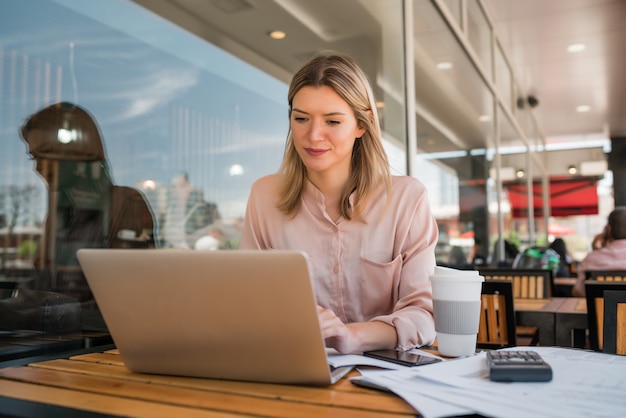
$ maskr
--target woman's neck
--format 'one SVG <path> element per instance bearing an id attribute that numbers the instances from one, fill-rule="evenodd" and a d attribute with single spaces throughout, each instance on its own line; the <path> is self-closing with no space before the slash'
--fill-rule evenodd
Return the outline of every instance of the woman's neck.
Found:
<path id="1" fill-rule="evenodd" d="M 327 175 L 320 173 L 309 173 L 307 176 L 309 180 L 323 195 L 325 200 L 325 205 L 326 211 L 335 222 L 341 217 L 341 199 L 347 180 L 347 175 L 344 179 L 339 176 Z"/>
<path id="2" fill-rule="evenodd" d="M 307 177 L 324 195 L 328 199 L 339 199 L 348 181 L 348 175 L 343 176 L 336 173 L 322 173 L 316 172 L 314 173 L 307 173 Z"/>

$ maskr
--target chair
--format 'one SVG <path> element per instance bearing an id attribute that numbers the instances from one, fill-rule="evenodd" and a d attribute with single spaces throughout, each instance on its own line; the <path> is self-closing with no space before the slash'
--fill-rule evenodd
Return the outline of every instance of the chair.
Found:
<path id="1" fill-rule="evenodd" d="M 587 314 L 589 334 L 589 345 L 592 350 L 597 351 L 603 350 L 603 341 L 605 301 L 605 291 L 626 291 L 626 282 L 608 282 L 592 280 L 585 280 L 585 287 L 587 306 Z"/>
<path id="2" fill-rule="evenodd" d="M 626 270 L 589 270 L 585 272 L 585 276 L 586 280 L 604 281 L 611 282 L 621 282 L 626 281 Z"/>
<path id="3" fill-rule="evenodd" d="M 513 281 L 513 298 L 547 299 L 551 297 L 553 292 L 553 274 L 551 270 L 535 269 L 479 269 L 480 275 L 484 276 L 486 281 L 503 280 Z"/>
<path id="4" fill-rule="evenodd" d="M 613 354 L 626 355 L 626 290 L 606 290 L 604 293 L 604 315 L 603 338 L 603 352 Z"/>
<path id="5" fill-rule="evenodd" d="M 516 346 L 515 315 L 513 301 L 512 282 L 508 281 L 486 281 L 482 283 L 481 302 L 481 315 L 479 323 L 479 329 L 477 337 L 477 347 L 484 348 L 498 348 Z"/>

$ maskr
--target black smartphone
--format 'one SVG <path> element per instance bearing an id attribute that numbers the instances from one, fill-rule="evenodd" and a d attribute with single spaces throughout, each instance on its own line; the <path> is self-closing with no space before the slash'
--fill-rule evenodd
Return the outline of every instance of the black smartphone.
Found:
<path id="1" fill-rule="evenodd" d="M 413 367 L 440 362 L 442 360 L 437 358 L 404 351 L 390 350 L 376 350 L 372 351 L 367 351 L 362 354 L 365 356 L 370 357 L 403 365 Z"/>

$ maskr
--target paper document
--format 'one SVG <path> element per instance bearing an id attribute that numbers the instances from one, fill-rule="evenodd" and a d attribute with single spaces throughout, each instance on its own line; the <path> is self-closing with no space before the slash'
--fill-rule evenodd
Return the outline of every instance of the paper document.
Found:
<path id="1" fill-rule="evenodd" d="M 485 352 L 470 357 L 457 359 L 416 368 L 390 371 L 361 371 L 362 377 L 355 378 L 385 388 L 403 398 L 426 418 L 446 417 L 452 415 L 478 414 L 491 417 L 507 418 L 528 417 L 624 417 L 626 409 L 626 357 L 574 349 L 543 347 L 533 347 L 553 368 L 553 378 L 552 382 L 506 383 L 489 381 Z M 528 350 L 528 346 L 516 348 Z"/>

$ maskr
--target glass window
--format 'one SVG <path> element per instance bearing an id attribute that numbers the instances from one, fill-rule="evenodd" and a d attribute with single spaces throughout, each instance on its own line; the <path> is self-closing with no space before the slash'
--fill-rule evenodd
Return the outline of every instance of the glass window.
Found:
<path id="1" fill-rule="evenodd" d="M 488 79 L 492 79 L 492 31 L 487 18 L 484 13 L 481 6 L 477 0 L 470 0 L 467 4 L 467 14 L 468 22 L 466 32 L 470 43 L 480 62 L 485 75 Z"/>
<path id="2" fill-rule="evenodd" d="M 249 188 L 255 179 L 279 168 L 286 131 L 286 85 L 256 68 L 162 20 L 130 2 L 112 2 L 106 6 L 68 1 L 41 1 L 36 8 L 16 1 L 4 5 L 0 21 L 0 114 L 3 151 L 0 157 L 0 206 L 3 232 L 2 279 L 5 287 L 17 287 L 0 300 L 0 309 L 18 309 L 22 314 L 2 315 L 3 332 L 33 326 L 33 332 L 53 333 L 86 330 L 106 330 L 74 254 L 81 247 L 151 248 L 164 246 L 194 248 L 197 240 L 219 229 L 219 248 L 236 247 Z M 47 299 L 57 297 L 66 302 L 65 322 L 43 320 Z M 24 315 L 38 316 L 25 323 L 16 320 Z"/>
<path id="3" fill-rule="evenodd" d="M 495 60 L 496 74 L 495 76 L 496 80 L 496 84 L 501 101 L 505 106 L 513 110 L 516 105 L 513 94 L 513 79 L 511 70 L 506 60 L 503 52 L 499 44 L 496 50 Z"/>
<path id="4" fill-rule="evenodd" d="M 185 13 L 170 13 L 170 17 L 188 31 L 130 1 L 114 0 L 104 3 L 69 0 L 41 0 L 34 8 L 30 3 L 10 2 L 2 6 L 0 21 L 0 140 L 4 147 L 0 155 L 0 331 L 31 329 L 22 323 L 7 321 L 3 309 L 15 309 L 16 295 L 38 294 L 37 307 L 45 303 L 46 296 L 62 296 L 72 320 L 64 325 L 31 326 L 33 333 L 98 332 L 106 338 L 106 330 L 74 254 L 80 247 L 236 249 L 251 183 L 263 175 L 276 172 L 281 162 L 288 125 L 286 96 L 290 75 L 317 51 L 331 49 L 351 54 L 368 73 L 380 105 L 384 140 L 395 173 L 406 174 L 406 129 L 404 105 L 404 64 L 402 48 L 402 2 L 351 1 L 333 9 L 319 8 L 293 14 L 288 2 L 268 2 L 250 13 L 235 16 L 232 10 L 217 10 L 223 3 L 202 4 L 198 13 L 209 11 L 214 20 L 201 30 L 205 40 L 192 31 L 198 27 L 177 19 Z M 276 18 L 279 27 L 291 28 L 287 43 L 273 45 L 270 37 L 241 29 L 269 23 L 258 17 L 265 13 Z M 364 23 L 353 33 L 339 30 L 342 20 L 358 18 Z M 290 50 L 284 62 L 277 61 L 276 47 Z M 324 27 L 302 17 L 313 12 Z M 249 19 L 249 26 L 228 19 Z M 31 307 L 23 303 L 19 307 L 23 312 Z"/>
<path id="5" fill-rule="evenodd" d="M 493 96 L 473 63 L 432 3 L 418 1 L 414 3 L 416 74 L 416 82 L 418 161 L 418 171 L 415 175 L 427 185 L 431 202 L 440 228 L 440 235 L 437 251 L 438 264 L 461 266 L 461 250 L 467 265 L 472 262 L 475 251 L 474 242 L 480 242 L 482 254 L 488 245 L 489 220 L 487 214 L 487 176 L 488 167 L 486 145 L 493 141 Z"/>

